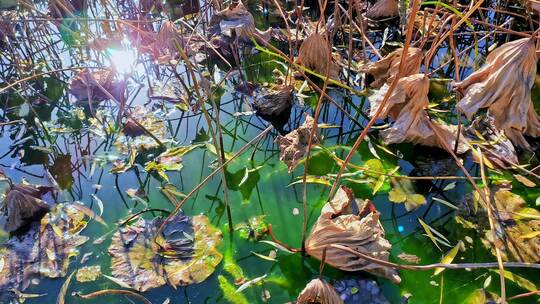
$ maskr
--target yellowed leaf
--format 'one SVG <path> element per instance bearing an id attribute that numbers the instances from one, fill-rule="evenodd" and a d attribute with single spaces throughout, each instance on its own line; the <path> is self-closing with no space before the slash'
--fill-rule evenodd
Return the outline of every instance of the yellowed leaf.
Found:
<path id="1" fill-rule="evenodd" d="M 513 176 L 522 184 L 526 186 L 527 187 L 531 188 L 536 187 L 536 183 L 535 183 L 526 177 L 522 175 L 518 174 L 514 174 Z"/>
<path id="2" fill-rule="evenodd" d="M 450 250 L 441 260 L 441 263 L 444 264 L 451 264 L 454 259 L 459 251 L 459 249 L 461 245 L 461 240 L 457 245 Z M 439 274 L 445 270 L 445 268 L 441 267 L 437 267 L 434 272 L 434 276 L 435 276 Z"/>

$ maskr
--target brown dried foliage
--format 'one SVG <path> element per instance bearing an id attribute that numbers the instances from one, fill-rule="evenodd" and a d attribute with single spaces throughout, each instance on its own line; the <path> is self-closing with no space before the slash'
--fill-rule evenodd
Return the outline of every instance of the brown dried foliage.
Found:
<path id="1" fill-rule="evenodd" d="M 334 61 L 332 55 L 332 48 L 326 37 L 319 33 L 313 33 L 304 40 L 300 47 L 297 62 L 309 69 L 323 76 L 327 76 L 332 79 L 339 79 L 339 67 Z"/>
<path id="2" fill-rule="evenodd" d="M 482 108 L 488 108 L 488 115 L 494 118 L 494 124 L 499 130 L 503 130 L 514 145 L 527 149 L 531 148 L 523 135 L 536 137 L 540 136 L 540 119 L 535 111 L 531 98 L 531 89 L 534 83 L 538 60 L 534 39 L 525 38 L 503 44 L 487 56 L 484 66 L 461 82 L 455 84 L 456 89 L 463 92 L 464 96 L 458 104 L 458 108 L 470 119 Z"/>
<path id="3" fill-rule="evenodd" d="M 364 71 L 375 78 L 370 87 L 379 88 L 386 83 L 391 83 L 395 78 L 398 75 L 400 62 L 402 61 L 403 49 L 399 48 L 375 63 L 370 63 Z M 422 51 L 418 48 L 412 47 L 408 49 L 407 55 L 404 59 L 403 71 L 401 77 L 404 77 L 419 73 L 422 56 Z"/>
<path id="4" fill-rule="evenodd" d="M 394 17 L 399 15 L 399 8 L 397 0 L 379 0 L 372 6 L 366 11 L 366 17 L 373 19 L 381 18 L 386 17 Z"/>
<path id="5" fill-rule="evenodd" d="M 23 184 L 19 184 L 17 185 L 11 185 L 4 200 L 2 208 L 6 217 L 6 221 L 4 227 L 7 232 L 13 232 L 29 224 L 33 221 L 38 220 L 47 212 L 48 212 L 50 207 L 42 198 L 46 193 L 51 193 L 55 190 L 51 187 L 41 186 L 35 186 Z"/>
<path id="6" fill-rule="evenodd" d="M 457 127 L 452 125 L 447 125 L 439 123 L 435 121 L 431 121 L 425 110 L 429 104 L 428 94 L 429 92 L 429 78 L 423 74 L 417 74 L 407 77 L 401 78 L 392 93 L 379 116 L 379 118 L 391 117 L 395 121 L 391 127 L 380 132 L 381 136 L 387 144 L 395 143 L 408 142 L 437 147 L 444 149 L 450 148 L 451 151 L 454 148 L 457 136 Z M 385 84 L 378 92 L 369 97 L 371 105 L 371 116 L 375 115 L 389 89 L 389 85 Z M 469 148 L 463 135 L 460 135 L 457 150 L 458 153 L 465 153 Z M 441 137 L 445 139 L 444 143 L 436 133 L 443 135 Z M 432 126 L 437 129 L 433 130 Z"/>
<path id="7" fill-rule="evenodd" d="M 115 74 L 112 70 L 102 70 L 91 72 L 87 69 L 85 69 L 76 74 L 76 75 L 72 80 L 69 87 L 69 92 L 76 97 L 78 103 L 92 102 L 92 104 L 96 104 L 102 101 L 109 99 L 109 95 L 113 96 L 117 101 L 121 101 L 125 90 L 125 83 L 121 81 L 116 81 Z"/>
<path id="8" fill-rule="evenodd" d="M 313 227 L 305 244 L 307 253 L 322 261 L 324 251 L 326 250 L 325 262 L 334 267 L 346 271 L 366 271 L 386 278 L 398 284 L 402 280 L 394 269 L 369 262 L 347 252 L 330 246 L 335 243 L 374 257 L 381 260 L 388 260 L 391 244 L 384 238 L 384 231 L 379 221 L 380 214 L 369 200 L 355 200 L 351 189 L 342 186 L 336 193 L 333 199 L 324 206 L 318 219 Z M 358 207 L 359 212 L 355 214 L 353 204 Z"/>
<path id="9" fill-rule="evenodd" d="M 249 12 L 241 1 L 236 2 L 238 3 L 231 3 L 226 9 L 219 11 L 212 16 L 209 26 L 210 30 L 209 31 L 212 36 L 220 35 L 229 30 L 234 30 L 238 37 L 249 40 L 257 30 L 255 26 L 254 16 Z"/>
<path id="10" fill-rule="evenodd" d="M 294 130 L 285 136 L 277 136 L 276 141 L 281 151 L 280 160 L 287 164 L 289 173 L 292 172 L 300 160 L 307 154 L 309 139 L 311 134 L 311 130 L 315 121 L 311 116 L 307 115 L 303 124 L 298 129 Z M 312 140 L 312 145 L 318 144 L 320 141 L 318 132 L 316 131 Z"/>

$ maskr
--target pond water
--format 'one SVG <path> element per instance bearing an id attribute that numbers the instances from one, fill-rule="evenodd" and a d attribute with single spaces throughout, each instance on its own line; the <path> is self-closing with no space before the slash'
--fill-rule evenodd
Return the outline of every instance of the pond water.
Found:
<path id="1" fill-rule="evenodd" d="M 0 167 L 15 184 L 25 180 L 32 184 L 59 184 L 57 202 L 81 202 L 103 218 L 107 227 L 92 219 L 81 233 L 89 238 L 69 264 L 68 275 L 84 266 L 100 265 L 104 275 L 111 275 L 111 258 L 108 252 L 112 236 L 124 220 L 142 211 L 141 217 L 150 220 L 174 210 L 174 203 L 159 190 L 167 184 L 174 185 L 179 193 L 188 194 L 220 164 L 204 113 L 176 106 L 165 98 L 149 98 L 158 83 L 182 87 L 174 78 L 178 74 L 192 88 L 193 78 L 187 75 L 185 66 L 158 65 L 125 37 L 122 47 L 99 53 L 69 42 L 70 35 L 49 22 L 19 22 L 16 31 L 20 42 L 11 42 L 1 59 L 3 74 L 0 86 L 32 74 L 21 66 L 14 68 L 9 65 L 14 62 L 9 53 L 32 59 L 44 71 L 81 66 L 111 66 L 125 75 L 127 83 L 127 103 L 131 109 L 142 107 L 142 113 L 156 116 L 164 122 L 162 139 L 166 147 L 198 145 L 181 159 L 182 169 L 165 171 L 168 181 L 158 174 L 145 172 L 145 165 L 166 149 L 158 147 L 139 153 L 132 168 L 121 173 L 110 173 L 120 160 L 128 161 L 130 154 L 123 154 L 116 141 L 120 136 L 117 104 L 110 99 L 92 108 L 77 108 L 67 88 L 75 73 L 68 70 L 32 79 L 1 93 L 0 99 L 5 106 L 1 114 L 3 121 L 23 119 L 27 122 L 3 126 L 0 141 Z M 182 206 L 183 213 L 189 216 L 204 214 L 223 234 L 223 242 L 218 248 L 225 258 L 204 282 L 183 287 L 162 286 L 142 293 L 151 303 L 228 303 L 219 276 L 233 284 L 234 279 L 224 267 L 225 261 L 233 261 L 241 268 L 247 281 L 266 275 L 262 281 L 241 291 L 249 303 L 283 303 L 293 301 L 308 282 L 319 275 L 319 261 L 311 257 L 277 250 L 272 245 L 243 237 L 240 231 L 229 232 L 226 199 L 230 207 L 232 222 L 235 226 L 259 216 L 272 225 L 273 233 L 279 240 L 295 248 L 300 248 L 302 240 L 303 185 L 300 181 L 304 168 L 301 164 L 291 174 L 280 158 L 280 151 L 274 141 L 280 133 L 274 128 L 225 167 L 227 191 L 219 172 Z M 397 256 L 403 252 L 420 257 L 420 264 L 436 263 L 461 240 L 467 250 L 459 253 L 455 262 L 492 262 L 496 259 L 480 242 L 483 232 L 463 228 L 454 221 L 455 210 L 440 201 L 459 207 L 472 188 L 449 154 L 438 149 L 405 144 L 383 147 L 375 130 L 355 153 L 351 163 L 362 167 L 370 160 L 379 159 L 386 173 L 399 166 L 395 174 L 417 176 L 459 176 L 453 180 L 413 180 L 415 191 L 426 198 L 427 203 L 412 211 L 389 200 L 390 180 L 386 179 L 374 196 L 374 178 L 349 176 L 342 183 L 352 188 L 356 197 L 373 200 L 392 248 L 390 261 L 400 262 Z M 255 83 L 273 82 L 273 69 L 286 73 L 286 64 L 267 54 L 250 50 L 243 53 L 241 73 L 220 68 L 215 61 L 202 66 L 210 80 L 217 109 L 207 99 L 204 105 L 210 117 L 216 118 L 219 110 L 220 139 L 225 155 L 231 156 L 272 124 L 255 115 L 239 114 L 251 110 L 251 99 L 235 89 L 244 77 Z M 485 269 L 446 270 L 435 277 L 432 271 L 400 271 L 402 282 L 398 285 L 364 272 L 347 273 L 325 266 L 324 277 L 331 282 L 354 278 L 376 280 L 389 303 L 401 303 L 404 296 L 410 295 L 409 303 L 462 303 L 481 287 L 497 294 L 500 290 L 497 271 Z M 314 148 L 307 172 L 311 177 L 338 173 L 339 167 L 328 151 L 343 159 L 367 122 L 368 105 L 365 96 L 353 96 L 334 86 L 328 92 L 351 116 L 347 116 L 329 102 L 323 104 L 319 121 L 328 125 L 320 131 L 326 149 Z M 101 275 L 96 281 L 83 283 L 71 280 L 64 303 L 132 303 L 138 300 L 119 295 L 104 295 L 88 300 L 73 295 L 123 287 Z M 41 277 L 23 292 L 41 296 L 27 299 L 25 303 L 55 303 L 66 278 L 53 279 Z M 315 223 L 327 198 L 330 187 L 319 183 L 307 183 L 308 228 Z M 303 104 L 295 103 L 283 132 L 294 130 L 302 124 L 306 113 L 313 114 L 318 95 L 308 92 Z M 125 8 L 126 12 L 110 10 L 98 5 L 91 5 L 93 18 L 126 17 L 127 8 L 105 2 L 105 7 Z M 419 218 L 446 237 L 450 246 L 435 245 L 420 224 Z M 37 2 L 32 10 L 19 9 L 17 17 L 31 20 L 47 10 L 46 4 Z M 265 18 L 257 9 L 256 3 L 249 3 L 259 29 L 278 22 L 277 17 Z M 540 284 L 540 278 L 531 270 L 511 270 L 536 284 Z M 514 184 L 516 191 L 530 201 L 538 196 L 537 188 L 525 192 L 522 185 Z M 89 21 L 78 25 L 92 32 L 103 32 L 100 22 Z M 384 28 L 369 34 L 376 47 L 381 47 Z M 507 282 L 507 294 L 525 292 L 516 283 Z M 479 169 L 468 156 L 463 163 L 477 177 Z M 433 66 L 447 60 L 448 48 L 442 48 Z M 481 61 L 492 42 L 479 42 Z M 440 70 L 440 78 L 453 78 L 451 67 Z M 472 38 L 458 42 L 458 49 L 464 49 Z M 140 189 L 138 198 L 128 195 L 129 189 Z M 463 68 L 461 78 L 468 75 L 475 67 Z M 452 108 L 449 104 L 441 102 L 438 107 L 443 110 Z M 275 259 L 264 259 L 259 256 L 275 255 Z M 101 120 L 109 122 L 109 127 L 103 127 Z M 134 143 L 135 139 L 127 137 L 126 142 Z M 521 303 L 533 303 L 530 297 Z"/>

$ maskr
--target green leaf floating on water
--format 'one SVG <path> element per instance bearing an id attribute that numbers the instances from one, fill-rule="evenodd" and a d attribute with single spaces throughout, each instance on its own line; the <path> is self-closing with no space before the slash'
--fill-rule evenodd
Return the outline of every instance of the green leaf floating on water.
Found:
<path id="1" fill-rule="evenodd" d="M 151 161 L 146 164 L 145 169 L 148 172 L 152 172 L 154 171 L 160 175 L 164 180 L 169 181 L 166 171 L 180 171 L 183 167 L 182 161 L 182 157 L 196 148 L 203 145 L 192 145 L 188 146 L 182 146 L 171 148 L 167 150 L 158 156 L 155 160 Z"/>
<path id="2" fill-rule="evenodd" d="M 216 248 L 221 243 L 222 235 L 220 231 L 210 224 L 207 216 L 199 215 L 192 218 L 180 213 L 165 224 L 161 233 L 155 236 L 163 222 L 163 218 L 157 218 L 152 221 L 148 221 L 140 218 L 133 224 L 119 229 L 113 236 L 109 252 L 112 257 L 111 265 L 113 276 L 117 279 L 125 283 L 132 288 L 141 292 L 161 286 L 167 283 L 173 286 L 183 286 L 202 282 L 214 272 L 215 268 L 222 260 L 222 255 Z"/>
<path id="3" fill-rule="evenodd" d="M 414 192 L 414 188 L 412 182 L 407 179 L 402 179 L 392 178 L 392 182 L 393 188 L 389 193 L 389 200 L 395 203 L 404 203 L 407 211 L 413 210 L 426 203 L 425 197 L 421 195 Z"/>
<path id="4" fill-rule="evenodd" d="M 241 238 L 246 239 L 252 239 L 259 240 L 263 238 L 268 232 L 268 224 L 265 219 L 266 215 L 262 215 L 254 217 L 248 219 L 248 220 L 238 224 L 235 226 L 234 230 L 239 232 Z"/>
<path id="5" fill-rule="evenodd" d="M 370 185 L 373 189 L 373 196 L 381 189 L 384 184 L 385 180 L 385 175 L 384 175 L 386 171 L 381 160 L 377 159 L 371 159 L 365 162 L 365 166 L 367 170 L 365 172 L 366 175 L 373 178 L 373 180 L 370 180 Z"/>

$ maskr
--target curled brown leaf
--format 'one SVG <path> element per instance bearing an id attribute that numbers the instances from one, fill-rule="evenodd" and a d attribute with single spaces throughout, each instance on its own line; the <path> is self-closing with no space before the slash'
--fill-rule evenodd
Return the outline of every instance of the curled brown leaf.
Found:
<path id="1" fill-rule="evenodd" d="M 305 245 L 307 253 L 320 260 L 323 258 L 324 251 L 326 250 L 325 262 L 332 266 L 345 271 L 366 271 L 386 278 L 398 284 L 401 280 L 395 269 L 366 261 L 345 251 L 335 248 L 329 245 L 336 244 L 345 246 L 353 250 L 368 254 L 382 260 L 388 260 L 391 244 L 384 238 L 384 231 L 379 221 L 380 214 L 369 200 L 355 200 L 351 189 L 342 186 L 331 201 L 325 204 L 317 221 L 311 231 Z"/>
<path id="2" fill-rule="evenodd" d="M 417 74 L 399 79 L 395 90 L 393 90 L 379 117 L 380 118 L 390 117 L 395 120 L 392 126 L 385 130 L 381 131 L 381 136 L 387 144 L 406 142 L 411 142 L 428 146 L 433 146 L 445 149 L 453 149 L 457 138 L 457 126 L 431 121 L 425 110 L 429 104 L 428 94 L 429 92 L 429 78 L 423 74 Z M 389 85 L 385 84 L 381 89 L 369 98 L 371 106 L 371 116 L 377 112 L 389 89 Z M 461 154 L 469 150 L 466 139 L 460 134 L 457 148 L 457 152 Z M 445 142 L 441 141 L 437 133 L 444 135 Z"/>
<path id="3" fill-rule="evenodd" d="M 335 80 L 339 79 L 339 66 L 334 61 L 332 55 L 332 49 L 331 45 L 325 36 L 317 32 L 314 32 L 303 41 L 300 47 L 297 62 L 309 69 L 321 75 Z"/>
<path id="4" fill-rule="evenodd" d="M 463 92 L 465 96 L 458 102 L 458 108 L 470 119 L 482 108 L 488 108 L 488 115 L 494 118 L 494 124 L 499 130 L 503 130 L 514 145 L 527 149 L 531 147 L 522 135 L 537 137 L 540 136 L 540 118 L 535 111 L 531 98 L 531 89 L 535 80 L 538 58 L 536 54 L 535 39 L 523 38 L 502 45 L 489 54 L 483 67 L 470 75 L 464 80 L 455 84 L 456 89 Z"/>
<path id="5" fill-rule="evenodd" d="M 368 74 L 374 76 L 374 81 L 369 85 L 372 87 L 379 88 L 386 83 L 391 83 L 398 74 L 400 62 L 402 61 L 403 49 L 400 48 L 390 53 L 380 60 L 370 64 L 363 70 Z M 404 77 L 419 73 L 422 56 L 422 52 L 419 48 L 410 47 L 405 58 L 404 57 L 403 69 L 401 77 Z"/>
<path id="6" fill-rule="evenodd" d="M 280 160 L 286 164 L 289 172 L 292 172 L 301 159 L 307 154 L 309 139 L 313 125 L 315 122 L 311 116 L 307 115 L 303 124 L 297 129 L 284 136 L 277 136 L 276 141 L 281 151 Z M 318 144 L 320 141 L 318 133 L 316 132 L 311 144 Z"/>

